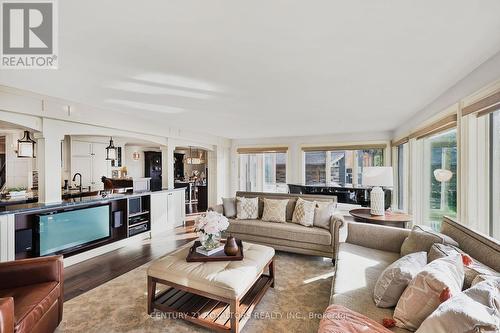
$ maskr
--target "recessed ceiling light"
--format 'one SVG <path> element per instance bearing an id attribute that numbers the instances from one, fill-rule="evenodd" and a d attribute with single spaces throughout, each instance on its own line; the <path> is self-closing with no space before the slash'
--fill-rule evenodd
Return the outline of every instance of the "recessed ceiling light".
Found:
<path id="1" fill-rule="evenodd" d="M 145 74 L 140 74 L 132 78 L 134 79 L 156 84 L 167 85 L 173 87 L 181 88 L 194 89 L 204 91 L 220 92 L 222 89 L 214 84 L 204 81 L 181 76 L 171 75 L 159 73 L 143 73 Z"/>
<path id="2" fill-rule="evenodd" d="M 163 105 L 138 102 L 128 100 L 118 99 L 106 99 L 104 102 L 106 103 L 123 106 L 124 107 L 143 110 L 161 113 L 166 113 L 171 114 L 182 113 L 187 110 L 181 108 Z"/>
<path id="3" fill-rule="evenodd" d="M 213 97 L 212 95 L 195 91 L 191 91 L 183 89 L 172 88 L 164 87 L 142 83 L 126 82 L 116 82 L 106 86 L 109 88 L 123 91 L 130 92 L 153 95 L 168 95 L 177 96 L 200 99 L 209 99 Z"/>

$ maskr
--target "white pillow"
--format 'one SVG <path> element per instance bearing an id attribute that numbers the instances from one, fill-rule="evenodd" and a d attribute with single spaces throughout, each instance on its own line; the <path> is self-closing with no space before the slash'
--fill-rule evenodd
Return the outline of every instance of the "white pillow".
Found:
<path id="1" fill-rule="evenodd" d="M 286 221 L 286 211 L 287 205 L 289 201 L 288 199 L 270 199 L 264 198 L 264 208 L 262 217 L 262 221 L 274 222 L 285 223 Z"/>
<path id="2" fill-rule="evenodd" d="M 397 326 L 413 331 L 417 329 L 421 324 L 433 311 L 437 309 L 440 303 L 440 295 L 445 288 L 449 288 L 451 295 L 456 295 L 461 292 L 464 279 L 464 269 L 461 256 L 457 255 L 438 259 L 426 265 L 416 276 L 410 283 L 403 293 L 397 304 L 394 313 L 394 317 Z"/>
<path id="3" fill-rule="evenodd" d="M 301 198 L 298 198 L 294 209 L 292 218 L 292 222 L 299 223 L 302 225 L 310 227 L 313 226 L 315 208 L 317 203 L 314 201 L 307 201 Z"/>
<path id="4" fill-rule="evenodd" d="M 482 263 L 475 259 L 469 256 L 472 262 L 468 266 L 464 266 L 464 270 L 465 276 L 463 289 L 468 289 L 471 285 L 476 276 L 481 275 L 488 275 L 500 277 L 500 273 Z M 450 245 L 435 243 L 437 244 L 433 244 L 428 254 L 428 261 L 430 262 L 438 258 L 450 255 L 463 254 L 468 255 L 464 252 L 458 248 Z"/>
<path id="5" fill-rule="evenodd" d="M 313 225 L 316 227 L 320 227 L 325 229 L 330 230 L 330 224 L 331 218 L 335 213 L 336 204 L 333 202 L 317 202 L 317 207 L 315 208 L 314 219 Z"/>
<path id="6" fill-rule="evenodd" d="M 253 198 L 237 197 L 236 200 L 237 219 L 257 219 L 258 217 L 258 198 Z"/>
<path id="7" fill-rule="evenodd" d="M 408 285 L 427 263 L 427 253 L 423 251 L 407 255 L 399 259 L 386 268 L 379 277 L 375 285 L 374 292 L 374 299 L 376 306 L 384 308 L 395 306 L 404 291 Z"/>
<path id="8" fill-rule="evenodd" d="M 417 331 L 417 333 L 446 333 L 450 332 L 457 333 L 482 332 L 500 332 L 500 316 L 498 307 L 500 303 L 500 278 L 480 282 L 469 289 L 455 296 L 441 304 L 422 324 Z"/>

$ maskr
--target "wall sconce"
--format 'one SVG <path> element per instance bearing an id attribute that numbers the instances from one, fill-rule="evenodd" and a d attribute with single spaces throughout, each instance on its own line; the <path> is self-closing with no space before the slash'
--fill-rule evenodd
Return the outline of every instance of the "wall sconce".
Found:
<path id="1" fill-rule="evenodd" d="M 36 157 L 35 152 L 35 146 L 36 142 L 30 137 L 30 132 L 28 131 L 24 131 L 24 133 L 23 138 L 19 139 L 18 138 L 17 152 L 17 156 L 20 158 L 32 158 Z"/>
<path id="2" fill-rule="evenodd" d="M 140 153 L 138 152 L 133 152 L 132 157 L 134 161 L 138 161 L 140 158 Z"/>

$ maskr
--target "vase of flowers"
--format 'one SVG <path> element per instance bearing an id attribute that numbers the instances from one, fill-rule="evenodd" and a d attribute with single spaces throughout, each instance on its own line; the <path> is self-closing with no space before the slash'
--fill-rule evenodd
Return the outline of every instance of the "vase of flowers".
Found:
<path id="1" fill-rule="evenodd" d="M 220 244 L 221 232 L 226 230 L 229 225 L 228 219 L 224 216 L 218 213 L 213 211 L 209 211 L 196 219 L 195 226 L 195 230 L 197 231 L 200 242 L 204 249 L 208 251 L 217 248 Z"/>

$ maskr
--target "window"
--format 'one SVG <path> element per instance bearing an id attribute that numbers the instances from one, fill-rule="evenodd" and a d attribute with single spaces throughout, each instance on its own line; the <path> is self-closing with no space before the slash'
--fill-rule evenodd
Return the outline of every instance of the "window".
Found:
<path id="1" fill-rule="evenodd" d="M 406 176 L 404 168 L 405 148 L 405 144 L 401 144 L 396 147 L 397 151 L 397 194 L 398 210 L 404 210 L 404 201 L 405 181 L 405 176 Z"/>
<path id="2" fill-rule="evenodd" d="M 500 239 L 500 205 L 498 204 L 500 201 L 500 110 L 490 114 L 490 182 L 490 208 L 489 235 L 497 239 Z"/>
<path id="3" fill-rule="evenodd" d="M 286 177 L 286 166 L 287 154 L 279 152 L 262 152 L 264 153 L 239 154 L 239 178 L 240 190 L 245 191 L 270 192 L 287 192 Z"/>
<path id="4" fill-rule="evenodd" d="M 353 185 L 361 184 L 362 175 L 364 167 L 373 166 L 384 166 L 384 148 L 371 148 L 373 149 L 353 150 L 336 150 L 314 151 L 305 151 L 305 181 L 306 185 L 321 185 L 330 186 L 342 184 Z"/>
<path id="5" fill-rule="evenodd" d="M 436 135 L 427 137 L 423 139 L 424 149 L 424 189 L 424 222 L 428 224 L 435 230 L 440 230 L 441 223 L 443 216 L 456 217 L 457 207 L 457 133 L 456 128 Z"/>

